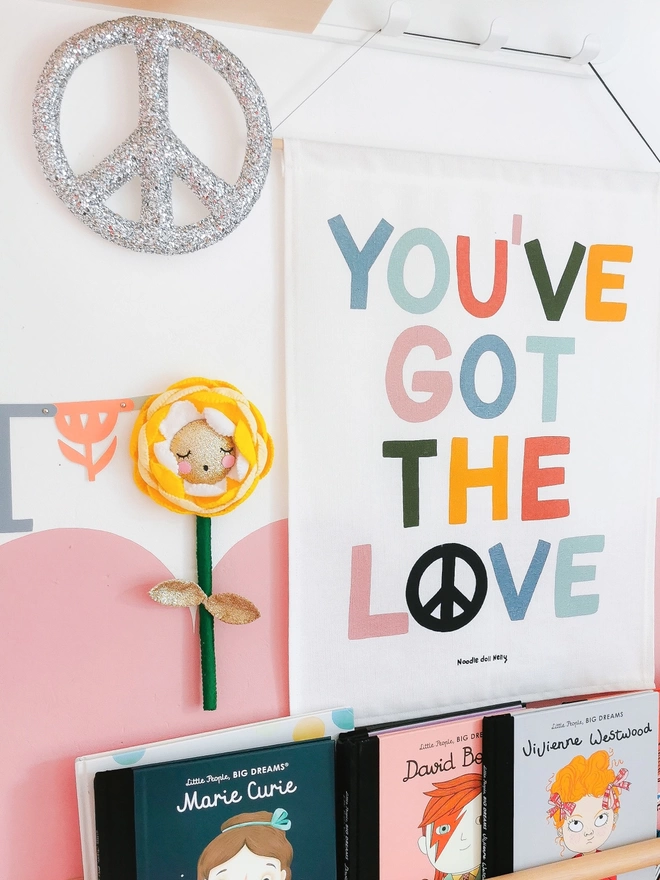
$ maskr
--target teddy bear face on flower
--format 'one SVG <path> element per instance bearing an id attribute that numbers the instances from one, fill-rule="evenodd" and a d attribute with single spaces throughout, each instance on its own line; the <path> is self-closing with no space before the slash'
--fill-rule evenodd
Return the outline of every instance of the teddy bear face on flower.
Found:
<path id="1" fill-rule="evenodd" d="M 224 479 L 236 462 L 234 441 L 231 436 L 219 434 L 203 419 L 198 419 L 185 425 L 175 434 L 170 443 L 170 451 L 175 455 L 178 465 L 178 473 L 185 478 L 188 483 L 197 484 L 214 484 Z"/>
<path id="2" fill-rule="evenodd" d="M 154 453 L 158 462 L 180 480 L 187 496 L 206 497 L 218 496 L 228 491 L 230 485 L 227 480 L 240 484 L 249 470 L 249 463 L 241 452 L 236 435 L 237 426 L 220 410 L 206 405 L 201 411 L 191 400 L 180 400 L 170 404 L 167 416 L 160 421 L 159 432 L 165 439 L 154 444 Z"/>
<path id="3" fill-rule="evenodd" d="M 156 502 L 177 513 L 191 513 L 201 516 L 214 516 L 231 511 L 249 496 L 261 478 L 269 472 L 273 456 L 273 445 L 260 412 L 239 390 L 227 383 L 199 378 L 191 378 L 175 384 L 146 402 L 138 415 L 131 438 L 131 450 L 135 463 L 134 477 L 138 486 Z"/>

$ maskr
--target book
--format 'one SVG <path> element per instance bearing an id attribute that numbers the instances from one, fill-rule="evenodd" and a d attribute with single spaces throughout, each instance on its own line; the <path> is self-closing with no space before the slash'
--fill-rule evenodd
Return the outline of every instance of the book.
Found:
<path id="1" fill-rule="evenodd" d="M 98 840 L 98 873 L 101 880 L 288 880 L 293 876 L 336 880 L 334 776 L 334 742 L 328 738 L 226 754 L 97 773 L 94 781 Z"/>
<path id="2" fill-rule="evenodd" d="M 379 814 L 378 851 L 380 880 L 419 880 L 425 878 L 461 876 L 474 880 L 480 876 L 482 819 L 482 716 L 471 717 L 397 732 L 379 734 Z"/>
<path id="3" fill-rule="evenodd" d="M 489 712 L 514 711 L 521 707 L 521 702 L 510 702 L 466 711 L 462 713 L 450 712 L 420 718 L 406 719 L 358 727 L 352 731 L 340 734 L 337 741 L 336 766 L 337 790 L 338 861 L 340 880 L 379 880 L 379 810 L 375 807 L 379 802 L 380 748 L 380 734 L 424 729 L 453 719 L 474 717 L 480 719 Z"/>
<path id="4" fill-rule="evenodd" d="M 653 838 L 656 825 L 658 724 L 658 692 L 646 691 L 483 718 L 483 877 L 491 877 L 566 859 L 578 858 L 606 849 Z M 633 872 L 629 876 L 638 880 L 654 878 L 654 868 Z"/>
<path id="5" fill-rule="evenodd" d="M 656 806 L 656 836 L 660 837 L 660 718 L 659 716 L 658 733 L 659 740 L 658 747 L 657 778 L 658 782 Z M 660 876 L 660 864 L 657 868 L 656 879 Z M 656 687 L 656 692 L 660 693 Z M 659 698 L 659 704 L 660 702 L 660 696 Z"/>
<path id="6" fill-rule="evenodd" d="M 316 712 L 312 715 L 298 715 L 144 744 L 78 757 L 75 762 L 75 773 L 84 874 L 85 880 L 97 880 L 97 857 L 94 789 L 93 781 L 96 773 L 126 766 L 143 766 L 177 760 L 230 752 L 326 736 L 334 737 L 353 728 L 353 712 L 351 708 L 343 707 Z"/>

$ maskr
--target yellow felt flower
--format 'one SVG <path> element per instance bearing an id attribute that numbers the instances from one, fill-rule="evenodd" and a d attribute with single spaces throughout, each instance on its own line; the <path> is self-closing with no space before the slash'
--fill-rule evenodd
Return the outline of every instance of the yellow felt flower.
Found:
<path id="1" fill-rule="evenodd" d="M 137 485 L 155 501 L 175 512 L 211 516 L 227 513 L 247 498 L 270 468 L 273 456 L 273 445 L 260 412 L 236 387 L 224 382 L 192 377 L 173 385 L 164 392 L 149 399 L 138 415 L 131 438 L 131 453 L 135 461 L 134 476 Z"/>

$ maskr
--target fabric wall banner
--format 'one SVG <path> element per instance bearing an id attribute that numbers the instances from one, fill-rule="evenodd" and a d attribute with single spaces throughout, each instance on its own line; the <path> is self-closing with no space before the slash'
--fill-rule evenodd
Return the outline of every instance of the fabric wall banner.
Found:
<path id="1" fill-rule="evenodd" d="M 291 711 L 298 713 L 326 704 L 353 704 L 360 723 L 512 698 L 527 699 L 653 686 L 653 549 L 658 317 L 658 175 L 551 166 L 286 141 L 287 349 L 290 498 L 290 649 Z"/>

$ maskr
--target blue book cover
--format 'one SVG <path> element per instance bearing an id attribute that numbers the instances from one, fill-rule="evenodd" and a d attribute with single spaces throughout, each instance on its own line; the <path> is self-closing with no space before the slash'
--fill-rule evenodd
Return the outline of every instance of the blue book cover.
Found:
<path id="1" fill-rule="evenodd" d="M 318 740 L 136 768 L 132 772 L 134 811 L 136 880 L 303 880 L 336 880 L 336 855 L 334 797 L 334 743 L 330 740 Z M 101 880 L 109 875 L 99 863 Z"/>

